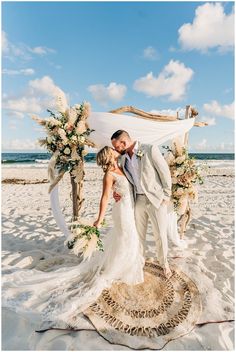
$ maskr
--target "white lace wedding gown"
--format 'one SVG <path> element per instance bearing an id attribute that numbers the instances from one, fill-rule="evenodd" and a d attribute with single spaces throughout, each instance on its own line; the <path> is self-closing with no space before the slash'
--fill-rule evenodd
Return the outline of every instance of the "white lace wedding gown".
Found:
<path id="1" fill-rule="evenodd" d="M 9 265 L 3 268 L 2 273 L 2 302 L 3 306 L 22 314 L 30 319 L 34 319 L 36 323 L 43 325 L 43 322 L 51 323 L 51 326 L 71 326 L 76 328 L 79 321 L 79 314 L 96 300 L 105 288 L 109 288 L 113 282 L 122 282 L 130 285 L 134 285 L 144 281 L 144 275 L 143 271 L 145 260 L 142 254 L 142 246 L 135 228 L 134 207 L 131 186 L 125 176 L 117 174 L 113 172 L 115 179 L 114 189 L 122 196 L 121 200 L 113 204 L 112 215 L 114 227 L 112 229 L 103 240 L 104 248 L 104 252 L 98 251 L 94 252 L 90 260 L 73 267 L 66 267 L 58 269 L 52 272 L 44 272 L 34 269 L 30 269 L 13 268 Z"/>

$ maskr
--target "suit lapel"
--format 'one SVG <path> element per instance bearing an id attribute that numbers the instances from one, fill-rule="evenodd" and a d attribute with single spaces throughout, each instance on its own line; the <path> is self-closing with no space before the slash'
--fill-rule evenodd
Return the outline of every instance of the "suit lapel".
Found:
<path id="1" fill-rule="evenodd" d="M 143 170 L 144 160 L 146 152 L 146 151 L 143 145 L 139 142 L 138 145 L 139 149 L 141 149 L 144 153 L 144 154 L 141 158 L 140 162 L 141 174 L 142 175 Z"/>

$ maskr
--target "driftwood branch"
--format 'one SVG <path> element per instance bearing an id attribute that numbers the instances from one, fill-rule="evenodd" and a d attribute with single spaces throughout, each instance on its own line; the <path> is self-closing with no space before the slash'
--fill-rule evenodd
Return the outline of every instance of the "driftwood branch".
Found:
<path id="1" fill-rule="evenodd" d="M 177 115 L 175 116 L 170 116 L 158 114 L 149 113 L 142 110 L 136 108 L 132 106 L 124 106 L 114 110 L 109 111 L 112 113 L 117 113 L 117 114 L 121 113 L 128 112 L 132 113 L 136 115 L 136 117 L 140 117 L 149 119 L 165 121 L 173 121 L 177 120 Z"/>
<path id="2" fill-rule="evenodd" d="M 177 111 L 176 116 L 168 115 L 155 114 L 146 112 L 140 109 L 138 109 L 132 106 L 125 106 L 109 111 L 112 113 L 118 113 L 116 114 L 127 112 L 133 113 L 135 117 L 145 119 L 156 121 L 173 121 L 180 120 L 179 118 L 179 114 Z M 189 105 L 188 108 L 188 113 L 190 118 L 195 117 L 199 114 L 198 113 L 196 109 L 195 109 Z M 199 127 L 203 127 L 208 125 L 208 123 L 206 122 L 200 121 L 194 123 L 194 126 Z"/>
<path id="3" fill-rule="evenodd" d="M 198 121 L 200 122 L 196 122 L 195 121 L 194 126 L 199 127 L 203 127 L 208 125 L 208 123 L 203 121 Z"/>

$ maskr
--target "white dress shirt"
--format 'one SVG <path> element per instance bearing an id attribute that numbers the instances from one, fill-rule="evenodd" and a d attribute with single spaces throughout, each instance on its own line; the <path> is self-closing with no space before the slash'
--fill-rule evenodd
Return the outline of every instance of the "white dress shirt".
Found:
<path id="1" fill-rule="evenodd" d="M 136 155 L 138 150 L 138 144 L 137 140 L 132 151 L 133 153 L 131 159 L 128 153 L 126 153 L 126 168 L 131 175 L 133 179 L 134 183 L 136 187 L 137 194 L 144 194 L 140 181 L 141 177 L 140 172 L 141 171 L 140 168 L 141 167 L 140 162 L 140 158 Z"/>

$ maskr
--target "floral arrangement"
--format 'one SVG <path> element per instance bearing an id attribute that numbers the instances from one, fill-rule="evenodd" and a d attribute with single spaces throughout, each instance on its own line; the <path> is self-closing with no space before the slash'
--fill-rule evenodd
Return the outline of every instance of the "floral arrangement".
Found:
<path id="1" fill-rule="evenodd" d="M 182 146 L 179 140 L 175 139 L 172 144 L 172 147 L 163 147 L 167 149 L 167 154 L 165 157 L 170 169 L 172 181 L 172 199 L 175 211 L 180 215 L 184 214 L 189 200 L 197 201 L 198 195 L 196 187 L 196 183 L 203 184 L 204 181 L 200 171 L 202 171 L 201 167 L 196 165 L 194 158 L 189 156 L 188 152 L 186 147 Z"/>
<path id="2" fill-rule="evenodd" d="M 71 235 L 67 239 L 64 244 L 70 249 L 71 249 L 73 254 L 78 255 L 82 254 L 84 260 L 87 259 L 89 260 L 94 251 L 99 250 L 104 251 L 102 242 L 100 238 L 100 231 L 96 227 L 86 224 L 82 224 L 77 221 L 73 221 L 71 225 Z M 106 225 L 105 221 L 102 222 L 102 227 L 105 227 Z"/>
<path id="3" fill-rule="evenodd" d="M 31 117 L 39 123 L 39 124 L 45 127 L 47 133 L 47 137 L 39 140 L 39 144 L 46 147 L 47 150 L 52 153 L 56 153 L 56 158 L 55 165 L 59 172 L 65 171 L 73 172 L 74 168 L 83 160 L 83 156 L 87 154 L 85 150 L 85 145 L 93 147 L 95 146 L 93 142 L 88 139 L 89 135 L 93 130 L 89 129 L 86 120 L 90 112 L 90 103 L 84 102 L 81 104 L 77 104 L 72 107 L 68 107 L 66 103 L 62 101 L 62 97 L 58 96 L 57 99 L 57 104 L 58 110 L 55 112 L 48 109 L 47 110 L 50 114 L 50 118 L 42 119 L 36 116 Z"/>

